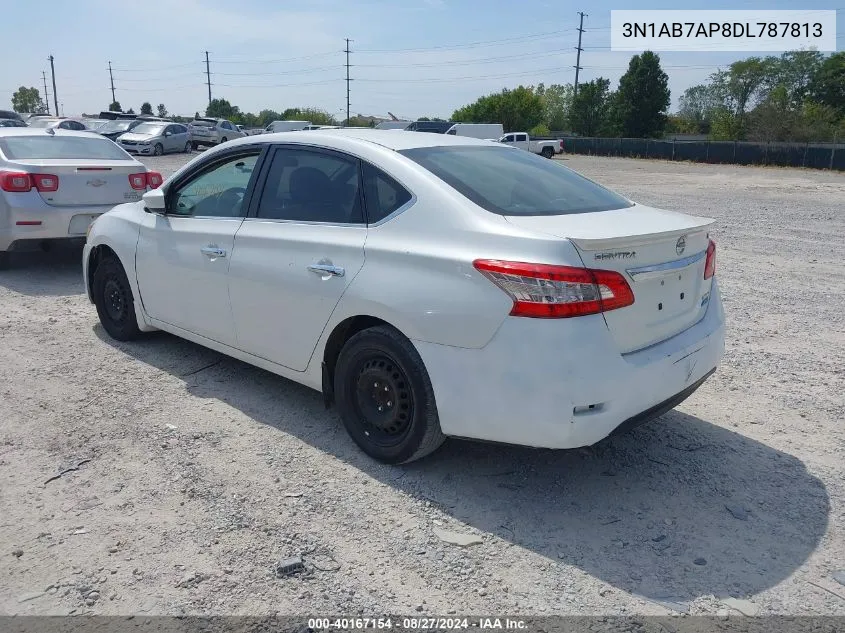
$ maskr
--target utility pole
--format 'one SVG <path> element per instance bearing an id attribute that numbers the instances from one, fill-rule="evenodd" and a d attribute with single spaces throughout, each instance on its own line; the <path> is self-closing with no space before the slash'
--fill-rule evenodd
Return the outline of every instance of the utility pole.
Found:
<path id="1" fill-rule="evenodd" d="M 582 41 L 582 35 L 584 31 L 583 26 L 583 20 L 586 14 L 582 12 L 579 12 L 580 20 L 580 25 L 578 29 L 579 34 L 578 38 L 577 55 L 575 70 L 576 70 L 574 86 L 574 95 L 577 95 L 579 78 L 579 71 L 581 70 L 580 63 L 580 56 L 583 49 L 581 45 Z"/>
<path id="2" fill-rule="evenodd" d="M 54 64 L 54 58 L 52 54 L 48 57 L 51 67 L 51 71 L 53 90 L 54 105 L 55 107 L 56 115 L 59 116 L 59 103 L 57 97 L 56 82 Z"/>
<path id="3" fill-rule="evenodd" d="M 109 65 L 110 83 L 111 86 L 112 102 L 113 103 L 116 101 L 114 84 L 113 79 L 113 74 L 112 70 L 111 61 L 108 62 Z"/>
<path id="4" fill-rule="evenodd" d="M 350 66 L 349 61 L 350 47 L 349 49 L 350 39 L 346 37 L 346 47 L 344 52 L 346 53 L 346 106 L 346 125 L 349 126 L 350 114 Z"/>
<path id="5" fill-rule="evenodd" d="M 210 75 L 209 56 L 209 52 L 205 51 L 206 68 L 208 92 L 208 97 L 209 105 L 210 107 L 212 99 L 211 88 Z"/>
<path id="6" fill-rule="evenodd" d="M 50 114 L 49 97 L 49 93 L 47 89 L 46 76 L 46 72 L 42 70 L 42 75 L 44 90 L 44 103 L 46 106 L 48 115 Z"/>

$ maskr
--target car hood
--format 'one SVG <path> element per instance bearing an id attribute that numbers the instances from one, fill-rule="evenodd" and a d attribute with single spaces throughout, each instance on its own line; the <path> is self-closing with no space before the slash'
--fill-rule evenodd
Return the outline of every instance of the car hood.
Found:
<path id="1" fill-rule="evenodd" d="M 159 135 L 147 134 L 143 134 L 128 132 L 129 133 L 124 133 L 118 137 L 121 140 L 133 141 L 135 142 L 149 140 L 157 137 Z"/>

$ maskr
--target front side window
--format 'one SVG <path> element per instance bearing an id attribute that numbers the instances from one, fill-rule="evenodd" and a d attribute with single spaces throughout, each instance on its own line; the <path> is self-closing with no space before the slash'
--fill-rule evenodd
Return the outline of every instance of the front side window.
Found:
<path id="1" fill-rule="evenodd" d="M 627 208 L 633 205 L 628 200 L 554 161 L 550 161 L 535 154 L 507 147 L 458 146 L 454 147 L 428 147 L 400 150 L 399 153 L 414 161 L 481 207 L 493 213 L 518 216 L 537 215 L 561 215 Z"/>
<path id="2" fill-rule="evenodd" d="M 366 162 L 363 167 L 363 176 L 368 224 L 374 224 L 389 216 L 412 199 L 411 193 L 390 176 Z"/>
<path id="3" fill-rule="evenodd" d="M 275 151 L 257 212 L 259 218 L 306 222 L 320 222 L 338 224 L 359 224 L 364 222 L 359 185 L 358 162 L 354 158 L 338 154 L 314 151 L 305 149 L 283 148 Z"/>
<path id="4" fill-rule="evenodd" d="M 246 210 L 243 206 L 243 200 L 260 153 L 257 149 L 256 152 L 229 158 L 206 171 L 177 186 L 169 196 L 168 212 L 178 216 L 209 217 L 227 217 L 236 218 L 245 216 Z"/>

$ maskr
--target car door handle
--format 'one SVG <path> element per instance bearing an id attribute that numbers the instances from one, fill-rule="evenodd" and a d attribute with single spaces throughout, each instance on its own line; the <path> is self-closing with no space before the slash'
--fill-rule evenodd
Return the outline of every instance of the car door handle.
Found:
<path id="1" fill-rule="evenodd" d="M 215 246 L 207 246 L 200 249 L 203 254 L 211 258 L 219 258 L 226 257 L 226 250 Z"/>
<path id="2" fill-rule="evenodd" d="M 308 269 L 312 272 L 322 275 L 328 275 L 342 277 L 345 275 L 345 268 L 339 267 L 329 264 L 317 263 L 319 264 L 313 264 L 308 266 Z"/>

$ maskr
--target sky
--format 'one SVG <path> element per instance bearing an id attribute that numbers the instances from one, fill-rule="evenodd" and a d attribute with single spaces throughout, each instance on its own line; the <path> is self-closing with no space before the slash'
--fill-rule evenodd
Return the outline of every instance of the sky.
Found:
<path id="1" fill-rule="evenodd" d="M 585 12 L 580 82 L 603 76 L 615 87 L 632 54 L 610 51 L 610 9 L 837 9 L 837 48 L 845 51 L 845 0 L 677 0 L 671 1 L 567 0 L 145 0 L 139 4 L 110 0 L 40 0 L 36 10 L 4 12 L 0 27 L 0 41 L 7 63 L 0 65 L 0 108 L 10 106 L 12 93 L 21 85 L 38 87 L 43 96 L 42 71 L 46 71 L 48 90 L 52 93 L 48 55 L 54 55 L 58 100 L 65 116 L 99 112 L 112 102 L 108 66 L 112 63 L 116 98 L 125 109 L 163 103 L 171 114 L 190 116 L 208 106 L 204 51 L 209 51 L 212 97 L 226 99 L 244 111 L 314 106 L 343 118 L 346 110 L 345 38 L 350 38 L 350 113 L 415 119 L 421 116 L 449 118 L 454 110 L 485 94 L 516 86 L 574 82 L 579 11 Z M 672 94 L 672 109 L 686 87 L 705 82 L 712 72 L 752 53 L 659 52 Z"/>

